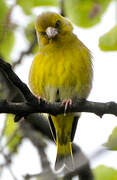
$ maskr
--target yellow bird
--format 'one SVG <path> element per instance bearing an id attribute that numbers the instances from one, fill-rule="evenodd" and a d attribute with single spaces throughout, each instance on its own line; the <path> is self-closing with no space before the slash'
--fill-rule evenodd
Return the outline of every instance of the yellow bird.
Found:
<path id="1" fill-rule="evenodd" d="M 71 24 L 67 19 L 56 13 L 51 12 L 47 12 L 42 14 L 37 18 L 36 25 L 36 30 L 39 46 L 39 52 L 35 57 L 33 61 L 30 69 L 29 78 L 29 84 L 33 92 L 36 96 L 40 96 L 51 102 L 60 102 L 62 101 L 65 105 L 65 110 L 72 104 L 72 100 L 80 98 L 86 99 L 88 96 L 92 86 L 92 76 L 93 76 L 91 56 L 90 52 L 86 46 L 81 42 L 73 32 L 73 28 Z M 76 113 L 70 113 L 65 115 L 49 116 L 49 120 L 53 136 L 56 141 L 57 147 L 57 155 L 56 159 L 55 168 L 57 170 L 65 164 L 68 168 L 73 169 L 74 167 L 72 153 L 72 143 L 75 133 L 77 124 L 80 114 Z"/>

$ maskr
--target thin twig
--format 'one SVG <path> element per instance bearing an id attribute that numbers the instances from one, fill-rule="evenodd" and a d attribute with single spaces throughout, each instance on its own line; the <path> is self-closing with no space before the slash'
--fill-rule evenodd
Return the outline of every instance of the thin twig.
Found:
<path id="1" fill-rule="evenodd" d="M 60 0 L 60 12 L 61 10 L 60 14 L 64 17 L 65 17 L 64 6 L 64 0 Z"/>
<path id="2" fill-rule="evenodd" d="M 0 58 L 0 69 L 1 73 L 3 71 L 6 75 L 7 77 L 14 85 L 15 86 L 19 89 L 24 96 L 25 98 L 28 102 L 33 102 L 31 103 L 35 102 L 35 103 L 37 102 L 37 98 L 33 95 L 25 83 L 23 83 L 15 73 L 14 73 L 10 64 L 4 61 Z"/>
<path id="3" fill-rule="evenodd" d="M 21 64 L 22 61 L 25 55 L 30 55 L 28 54 L 32 53 L 32 51 L 37 42 L 36 35 L 34 35 L 34 38 L 32 43 L 30 43 L 29 47 L 26 51 L 22 51 L 19 58 L 16 62 L 14 62 L 12 66 L 13 66 L 14 69 L 17 65 Z M 34 33 L 36 34 L 35 31 Z"/>
<path id="4" fill-rule="evenodd" d="M 41 174 L 27 175 L 23 177 L 27 180 L 28 179 L 30 179 L 34 177 L 45 177 L 41 179 L 43 179 L 54 180 L 56 176 L 52 171 L 50 165 L 50 163 L 46 155 L 45 151 L 46 145 L 41 134 L 38 133 L 40 132 L 35 131 L 31 125 L 25 121 L 22 121 L 20 124 L 20 126 L 23 132 L 24 136 L 30 139 L 33 145 L 37 148 L 40 158 L 43 171 Z"/>
<path id="5" fill-rule="evenodd" d="M 57 177 L 53 174 L 50 173 L 50 171 L 44 171 L 44 172 L 37 174 L 28 174 L 24 176 L 24 178 L 25 180 L 29 180 L 33 178 L 39 178 L 41 180 L 57 180 Z"/>
<path id="6" fill-rule="evenodd" d="M 89 18 L 92 19 L 94 18 L 100 13 L 101 9 L 101 5 L 97 2 L 96 2 L 91 10 L 89 14 Z"/>
<path id="7" fill-rule="evenodd" d="M 30 139 L 32 143 L 37 149 L 40 156 L 41 162 L 41 163 L 43 170 L 51 170 L 50 165 L 50 163 L 46 155 L 45 151 L 46 145 L 44 141 L 44 139 L 41 134 L 38 133 L 40 132 L 35 131 L 31 125 L 31 124 L 25 122 L 27 121 L 24 121 L 20 123 L 20 127 L 23 132 L 24 136 Z"/>
<path id="8" fill-rule="evenodd" d="M 10 166 L 8 165 L 7 167 L 13 179 L 14 180 L 18 180 Z"/>
<path id="9" fill-rule="evenodd" d="M 41 175 L 39 174 L 27 174 L 23 176 L 25 180 L 28 180 L 33 178 L 37 178 Z"/>
<path id="10" fill-rule="evenodd" d="M 4 167 L 7 167 L 10 173 L 14 180 L 18 180 L 17 179 L 14 174 L 13 171 L 12 171 L 10 166 L 11 162 L 11 155 L 8 154 L 8 155 L 3 152 L 5 151 L 0 151 L 0 152 L 3 156 L 5 160 L 5 163 L 1 165 L 3 166 L 1 166 L 3 170 Z"/>

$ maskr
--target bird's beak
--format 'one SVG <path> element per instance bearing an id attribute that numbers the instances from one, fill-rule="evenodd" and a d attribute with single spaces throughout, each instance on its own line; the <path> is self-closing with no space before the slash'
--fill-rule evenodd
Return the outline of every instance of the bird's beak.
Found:
<path id="1" fill-rule="evenodd" d="M 48 39 L 52 39 L 58 34 L 58 30 L 56 28 L 52 27 L 48 27 L 46 30 L 46 33 L 48 37 Z"/>

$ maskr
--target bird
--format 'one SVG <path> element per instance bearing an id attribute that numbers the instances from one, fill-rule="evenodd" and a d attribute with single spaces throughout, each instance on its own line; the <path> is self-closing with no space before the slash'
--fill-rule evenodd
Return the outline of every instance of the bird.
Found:
<path id="1" fill-rule="evenodd" d="M 71 106 L 74 100 L 87 99 L 92 87 L 93 72 L 92 57 L 90 50 L 85 46 L 73 32 L 73 26 L 71 22 L 66 18 L 54 12 L 44 12 L 37 17 L 35 25 L 38 43 L 39 49 L 37 53 L 32 62 L 29 73 L 29 85 L 32 91 L 37 97 L 45 99 L 50 102 L 61 102 L 62 105 L 64 105 L 65 111 Z M 67 113 L 55 116 L 51 115 L 48 116 L 48 120 L 52 134 L 57 146 L 57 154 L 55 164 L 55 170 L 58 170 L 64 166 L 65 166 L 69 169 L 74 169 L 74 160 L 72 150 L 72 143 L 75 135 L 76 129 L 80 114 L 81 113 Z"/>

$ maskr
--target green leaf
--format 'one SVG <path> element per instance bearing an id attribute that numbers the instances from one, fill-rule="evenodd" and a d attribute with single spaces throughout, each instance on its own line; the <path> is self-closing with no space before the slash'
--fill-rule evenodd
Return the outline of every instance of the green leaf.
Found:
<path id="1" fill-rule="evenodd" d="M 6 20 L 6 16 L 8 12 L 8 8 L 4 0 L 0 0 L 0 40 L 2 37 L 2 35 L 6 27 L 5 20 Z"/>
<path id="2" fill-rule="evenodd" d="M 19 0 L 18 3 L 26 14 L 29 15 L 31 14 L 31 11 L 34 5 L 34 4 L 33 0 Z"/>
<path id="3" fill-rule="evenodd" d="M 94 179 L 97 180 L 117 180 L 117 170 L 116 170 L 113 168 L 107 167 L 103 165 L 101 165 L 97 167 L 93 170 L 94 175 Z"/>
<path id="4" fill-rule="evenodd" d="M 22 8 L 27 15 L 30 15 L 32 10 L 32 8 L 39 6 L 58 6 L 58 1 L 60 0 L 19 0 L 18 3 Z"/>
<path id="5" fill-rule="evenodd" d="M 1 39 L 0 48 L 0 53 L 1 55 L 6 61 L 10 62 L 10 55 L 13 49 L 15 42 L 15 36 L 13 31 L 9 30 L 7 32 L 3 33 L 3 38 Z"/>
<path id="6" fill-rule="evenodd" d="M 11 31 L 11 29 L 9 29 L 8 24 L 10 22 L 6 22 L 8 21 L 7 13 L 8 14 L 9 9 L 7 5 L 4 0 L 0 0 L 0 54 L 5 60 L 10 61 L 10 55 L 14 45 L 15 39 L 14 32 Z"/>
<path id="7" fill-rule="evenodd" d="M 113 130 L 111 135 L 109 136 L 108 141 L 108 142 L 103 145 L 106 146 L 108 149 L 113 150 L 117 150 L 117 127 L 115 127 L 114 130 Z"/>
<path id="8" fill-rule="evenodd" d="M 18 152 L 18 148 L 21 143 L 22 139 L 20 134 L 17 133 L 12 139 L 9 143 L 8 146 L 9 151 L 15 153 L 17 153 Z"/>
<path id="9" fill-rule="evenodd" d="M 57 6 L 59 1 L 60 0 L 33 0 L 35 4 L 35 6 Z"/>
<path id="10" fill-rule="evenodd" d="M 64 0 L 65 15 L 69 17 L 73 23 L 74 23 L 79 26 L 86 28 L 93 26 L 100 22 L 102 16 L 111 1 L 112 0 L 95 0 L 97 1 L 91 0 Z"/>
<path id="11" fill-rule="evenodd" d="M 0 19 L 0 25 L 4 25 L 5 24 L 1 24 L 2 23 L 4 22 L 6 14 L 8 13 L 8 7 L 4 0 L 0 0 Z"/>
<path id="12" fill-rule="evenodd" d="M 7 146 L 10 152 L 12 152 L 16 153 L 18 148 L 21 143 L 22 137 L 21 139 L 21 135 L 18 130 L 18 126 L 15 122 L 14 124 L 14 120 L 13 115 L 9 114 L 8 114 L 6 118 L 6 122 L 4 131 L 4 135 L 6 138 L 6 142 L 9 141 L 9 144 L 8 142 Z"/>
<path id="13" fill-rule="evenodd" d="M 102 36 L 100 37 L 99 42 L 99 46 L 101 50 L 106 51 L 117 51 L 117 25 L 115 26 L 108 32 Z"/>
<path id="14" fill-rule="evenodd" d="M 7 136 L 8 136 L 18 127 L 17 124 L 14 123 L 13 115 L 9 114 L 8 114 L 6 118 L 6 121 L 4 134 Z"/>

